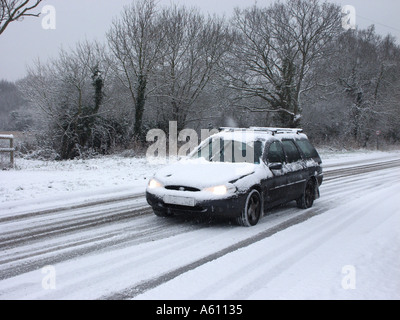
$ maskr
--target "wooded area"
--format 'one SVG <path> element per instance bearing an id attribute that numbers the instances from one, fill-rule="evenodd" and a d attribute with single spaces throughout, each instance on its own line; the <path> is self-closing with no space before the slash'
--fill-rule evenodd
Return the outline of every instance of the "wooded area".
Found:
<path id="1" fill-rule="evenodd" d="M 206 129 L 229 125 L 244 127 L 253 126 L 302 127 L 315 143 L 336 146 L 372 147 L 376 145 L 376 132 L 380 131 L 382 140 L 389 144 L 398 143 L 400 138 L 400 49 L 393 36 L 379 36 L 372 26 L 366 30 L 343 30 L 341 8 L 337 5 L 315 0 L 292 0 L 276 3 L 268 7 L 253 6 L 243 10 L 237 9 L 232 17 L 207 16 L 196 9 L 180 6 L 158 7 L 155 0 L 139 0 L 126 7 L 110 26 L 104 43 L 85 41 L 68 50 L 61 50 L 57 58 L 46 62 L 38 61 L 29 68 L 27 76 L 15 84 L 0 81 L 0 130 L 28 130 L 37 134 L 39 147 L 53 149 L 60 159 L 70 159 L 92 153 L 107 154 L 117 149 L 138 148 L 144 145 L 147 131 L 158 127 L 168 133 L 169 121 L 177 121 L 179 130 L 185 128 Z"/>

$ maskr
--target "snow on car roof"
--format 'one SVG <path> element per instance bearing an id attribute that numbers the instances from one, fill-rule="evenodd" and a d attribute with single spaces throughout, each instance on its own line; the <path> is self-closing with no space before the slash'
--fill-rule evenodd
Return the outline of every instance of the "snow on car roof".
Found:
<path id="1" fill-rule="evenodd" d="M 248 143 L 257 140 L 262 140 L 266 141 L 276 139 L 280 140 L 287 139 L 307 139 L 307 136 L 304 134 L 302 129 L 279 128 L 263 127 L 237 128 L 222 127 L 220 132 L 212 136 L 212 138 L 221 137 L 225 140 L 235 140 L 242 141 Z"/>

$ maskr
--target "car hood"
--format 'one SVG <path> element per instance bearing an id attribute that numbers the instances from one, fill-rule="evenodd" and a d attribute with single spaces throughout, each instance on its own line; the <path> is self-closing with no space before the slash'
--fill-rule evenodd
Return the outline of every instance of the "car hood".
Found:
<path id="1" fill-rule="evenodd" d="M 172 165 L 167 166 L 156 173 L 155 178 L 166 186 L 184 186 L 198 188 L 198 189 L 225 184 L 229 182 L 234 181 L 251 174 L 255 171 L 255 165 L 247 163 L 232 163 L 210 162 L 200 159 L 188 160 L 180 161 Z"/>

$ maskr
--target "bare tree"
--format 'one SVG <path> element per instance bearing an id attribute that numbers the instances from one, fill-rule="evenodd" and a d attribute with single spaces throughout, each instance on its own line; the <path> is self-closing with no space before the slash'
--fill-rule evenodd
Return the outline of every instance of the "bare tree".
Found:
<path id="1" fill-rule="evenodd" d="M 285 3 L 278 2 L 267 8 L 260 8 L 254 5 L 251 9 L 237 10 L 233 21 L 237 31 L 237 43 L 233 59 L 234 63 L 230 69 L 231 87 L 239 90 L 244 98 L 256 97 L 265 103 L 253 106 L 245 105 L 249 110 L 257 112 L 272 112 L 277 114 L 280 124 L 295 127 L 300 123 L 302 109 L 301 102 L 301 95 L 313 87 L 307 84 L 307 78 L 312 72 L 314 63 L 322 58 L 327 58 L 326 50 L 327 46 L 339 32 L 341 19 L 339 6 L 326 3 L 320 4 L 318 0 L 289 0 Z"/>
<path id="2" fill-rule="evenodd" d="M 142 126 L 147 96 L 150 90 L 148 88 L 149 79 L 154 72 L 156 65 L 160 58 L 161 49 L 163 45 L 163 34 L 158 24 L 155 0 L 140 0 L 133 4 L 124 8 L 121 18 L 114 21 L 110 30 L 107 35 L 109 46 L 115 62 L 113 67 L 116 75 L 120 82 L 128 91 L 130 95 L 134 110 L 135 117 L 134 124 L 134 136 L 137 138 L 143 138 Z"/>
<path id="3" fill-rule="evenodd" d="M 24 105 L 24 101 L 21 96 L 16 84 L 5 80 L 0 80 L 0 130 L 16 130 L 25 129 L 26 125 L 24 125 L 30 121 L 22 119 L 22 113 Z M 21 115 L 21 119 L 15 119 L 20 117 Z M 20 120 L 18 124 L 16 120 Z"/>
<path id="4" fill-rule="evenodd" d="M 315 68 L 316 81 L 320 84 L 305 95 L 304 104 L 308 106 L 304 109 L 302 126 L 314 137 L 322 142 L 340 146 L 375 147 L 377 138 L 376 132 L 381 131 L 380 139 L 397 141 L 400 131 L 395 123 L 399 121 L 399 102 L 400 71 L 400 49 L 392 36 L 382 37 L 376 34 L 372 26 L 366 30 L 350 30 L 343 33 L 330 46 L 337 49 L 335 54 L 319 61 Z"/>
<path id="5" fill-rule="evenodd" d="M 28 0 L 0 0 L 0 36 L 4 32 L 10 23 L 16 21 L 20 20 L 25 17 L 30 16 L 34 17 L 38 17 L 41 13 L 32 13 L 32 9 L 33 10 L 38 7 L 42 0 L 36 0 L 32 1 Z"/>
<path id="6" fill-rule="evenodd" d="M 19 84 L 26 99 L 39 109 L 42 114 L 43 126 L 54 147 L 63 159 L 70 159 L 82 154 L 82 150 L 92 147 L 95 128 L 100 115 L 100 109 L 104 100 L 108 70 L 108 66 L 104 64 L 103 55 L 104 47 L 96 43 L 78 43 L 74 49 L 69 51 L 61 50 L 58 58 L 53 60 L 46 64 L 38 62 L 28 70 L 28 76 Z"/>
<path id="7" fill-rule="evenodd" d="M 377 130 L 384 132 L 387 128 L 382 123 L 398 114 L 397 104 L 393 98 L 398 90 L 399 55 L 399 48 L 395 45 L 395 41 L 390 37 L 383 38 L 375 33 L 373 26 L 365 30 L 359 30 L 344 34 L 340 39 L 339 45 L 343 47 L 337 61 L 340 65 L 336 74 L 339 86 L 349 99 L 348 108 L 350 134 L 358 145 L 365 147 L 369 141 L 374 137 Z"/>
<path id="8" fill-rule="evenodd" d="M 158 69 L 158 84 L 157 96 L 165 107 L 164 111 L 166 119 L 177 121 L 179 130 L 183 129 L 187 123 L 188 118 L 197 119 L 205 109 L 195 105 L 202 95 L 206 94 L 210 82 L 215 78 L 218 66 L 226 55 L 230 48 L 232 40 L 225 20 L 214 16 L 205 17 L 195 9 L 174 6 L 166 9 L 162 12 L 162 29 L 159 31 L 164 33 L 165 44 L 162 49 L 162 59 Z"/>

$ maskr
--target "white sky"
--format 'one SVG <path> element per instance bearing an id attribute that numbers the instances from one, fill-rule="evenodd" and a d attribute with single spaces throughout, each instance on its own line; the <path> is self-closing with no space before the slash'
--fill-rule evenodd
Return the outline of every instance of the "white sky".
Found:
<path id="1" fill-rule="evenodd" d="M 61 47 L 67 48 L 72 47 L 79 41 L 96 39 L 101 41 L 109 28 L 113 18 L 118 17 L 124 6 L 128 4 L 133 0 L 45 0 L 39 11 L 45 5 L 52 5 L 56 10 L 56 30 L 46 30 L 42 28 L 42 20 L 44 16 L 37 18 L 26 18 L 21 22 L 13 22 L 0 37 L 0 79 L 15 81 L 26 75 L 26 67 L 30 65 L 34 59 L 39 58 L 43 61 L 52 56 L 56 57 Z M 365 28 L 372 24 L 375 24 L 377 32 L 385 35 L 389 33 L 396 36 L 398 45 L 400 42 L 400 0 L 328 0 L 341 5 L 354 5 L 357 15 L 357 25 L 361 28 Z M 255 0 L 159 0 L 160 5 L 168 5 L 172 3 L 184 4 L 190 7 L 194 6 L 206 12 L 215 13 L 229 17 L 235 7 L 247 7 L 254 4 Z M 268 5 L 275 0 L 257 0 L 259 6 Z"/>

